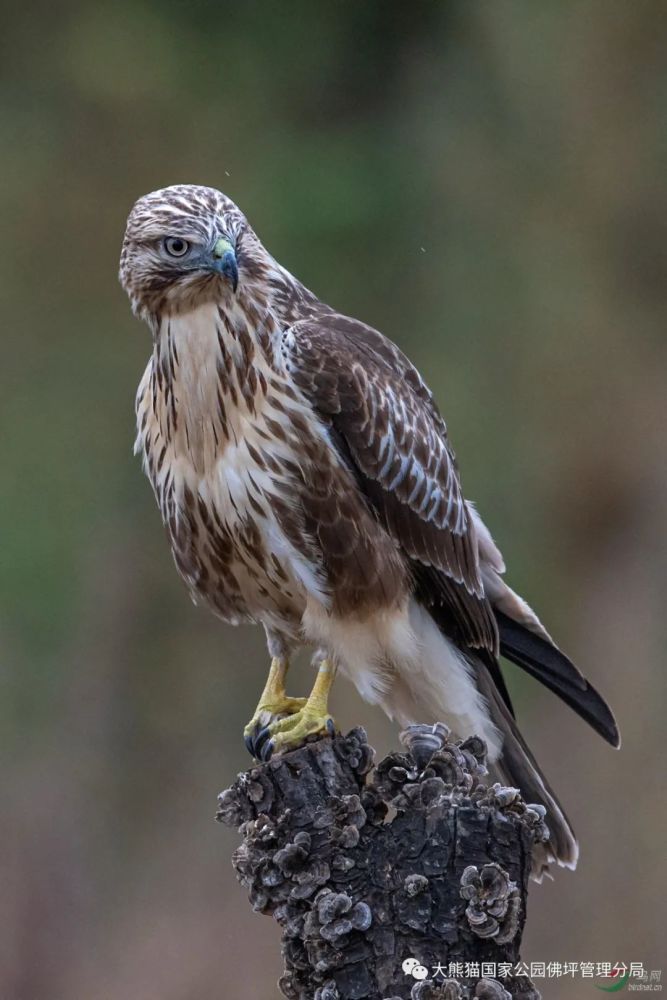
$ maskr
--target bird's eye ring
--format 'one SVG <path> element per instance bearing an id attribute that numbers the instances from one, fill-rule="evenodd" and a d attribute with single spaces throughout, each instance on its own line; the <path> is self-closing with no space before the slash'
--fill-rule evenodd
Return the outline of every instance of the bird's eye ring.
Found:
<path id="1" fill-rule="evenodd" d="M 164 248 L 169 255 L 175 257 L 182 257 L 187 253 L 190 248 L 189 242 L 179 237 L 169 237 L 164 240 Z"/>

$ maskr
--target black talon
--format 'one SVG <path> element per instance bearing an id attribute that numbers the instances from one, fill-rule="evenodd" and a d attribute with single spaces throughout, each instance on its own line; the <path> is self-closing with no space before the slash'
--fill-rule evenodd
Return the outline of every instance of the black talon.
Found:
<path id="1" fill-rule="evenodd" d="M 336 730 L 334 720 L 330 718 L 327 720 L 326 727 L 328 732 L 332 737 L 335 736 Z"/>
<path id="2" fill-rule="evenodd" d="M 260 751 L 260 758 L 262 762 L 267 763 L 270 759 L 273 753 L 274 747 L 274 741 L 270 738 L 263 746 Z"/>
<path id="3" fill-rule="evenodd" d="M 245 735 L 244 738 L 244 742 L 247 750 L 252 757 L 255 758 L 254 745 L 253 735 Z"/>
<path id="4" fill-rule="evenodd" d="M 259 760 L 265 760 L 263 754 L 265 747 L 265 745 L 270 738 L 270 732 L 268 727 L 262 727 L 256 734 L 254 738 L 254 751 L 255 757 Z"/>

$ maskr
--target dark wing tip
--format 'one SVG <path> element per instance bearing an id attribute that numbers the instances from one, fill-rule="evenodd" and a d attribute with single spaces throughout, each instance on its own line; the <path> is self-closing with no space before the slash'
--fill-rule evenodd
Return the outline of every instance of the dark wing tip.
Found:
<path id="1" fill-rule="evenodd" d="M 620 749 L 622 745 L 622 739 L 619 728 L 613 713 L 609 710 L 611 718 L 611 723 L 607 740 L 614 749 Z"/>
<path id="2" fill-rule="evenodd" d="M 621 747 L 621 735 L 614 714 L 605 700 L 589 682 L 586 693 L 588 697 L 590 715 L 582 715 L 611 746 L 617 749 Z M 576 710 L 577 705 L 571 706 Z"/>
<path id="3" fill-rule="evenodd" d="M 565 654 L 549 642 L 497 610 L 496 617 L 499 629 L 501 654 L 534 677 L 555 693 L 613 747 L 618 748 L 621 743 L 619 729 L 612 711 L 604 699 L 569 659 Z"/>

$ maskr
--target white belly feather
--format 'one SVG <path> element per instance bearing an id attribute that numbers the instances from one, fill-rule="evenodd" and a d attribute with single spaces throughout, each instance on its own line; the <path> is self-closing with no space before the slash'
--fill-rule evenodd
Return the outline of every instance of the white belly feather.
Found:
<path id="1" fill-rule="evenodd" d="M 426 610 L 411 597 L 403 609 L 378 613 L 362 621 L 341 620 L 327 613 L 317 601 L 309 600 L 304 619 L 305 631 L 311 642 L 328 650 L 368 702 L 381 705 L 387 714 L 402 726 L 417 723 L 443 721 L 460 738 L 477 735 L 486 740 L 490 762 L 497 760 L 502 746 L 502 737 L 491 719 L 487 703 L 475 684 L 471 667 L 457 648 L 441 632 Z"/>

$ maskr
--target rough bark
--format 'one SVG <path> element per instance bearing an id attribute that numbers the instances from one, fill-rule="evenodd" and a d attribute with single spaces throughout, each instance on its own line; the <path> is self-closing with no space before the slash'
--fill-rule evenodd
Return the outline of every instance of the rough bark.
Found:
<path id="1" fill-rule="evenodd" d="M 238 776 L 235 784 L 220 795 L 219 820 L 238 828 L 244 840 L 233 856 L 233 864 L 255 910 L 274 916 L 281 926 L 285 970 L 279 984 L 284 996 L 295 1000 L 455 1000 L 459 998 L 538 998 L 538 994 L 528 977 L 484 978 L 482 963 L 517 965 L 524 921 L 533 842 L 547 835 L 540 810 L 525 805 L 516 790 L 485 784 L 485 746 L 478 738 L 454 743 L 445 726 L 415 726 L 400 735 L 406 751 L 389 755 L 373 769 L 374 754 L 362 729 L 312 742 Z M 479 969 L 456 969 L 467 974 L 449 976 L 449 963 L 479 963 Z"/>

